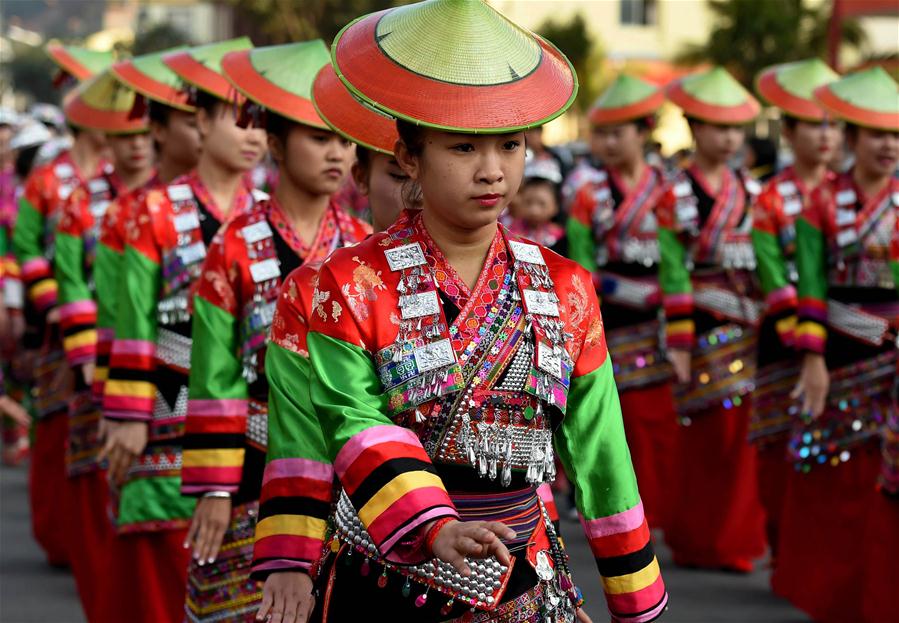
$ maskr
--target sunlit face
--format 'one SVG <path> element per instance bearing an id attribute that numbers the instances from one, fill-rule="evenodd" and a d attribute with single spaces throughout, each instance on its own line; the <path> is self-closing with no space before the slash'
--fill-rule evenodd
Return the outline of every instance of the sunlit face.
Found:
<path id="1" fill-rule="evenodd" d="M 559 210 L 556 194 L 551 182 L 540 180 L 526 181 L 518 194 L 518 198 L 510 208 L 510 212 L 513 217 L 521 219 L 531 226 L 537 226 L 547 223 L 555 217 Z"/>
<path id="2" fill-rule="evenodd" d="M 646 138 L 646 131 L 640 129 L 636 123 L 622 123 L 598 126 L 593 128 L 591 139 L 595 154 L 601 159 L 603 163 L 613 168 L 621 168 L 639 161 L 642 157 L 643 146 Z"/>
<path id="3" fill-rule="evenodd" d="M 404 188 L 409 184 L 409 177 L 400 167 L 393 156 L 369 150 L 365 167 L 358 163 L 354 164 L 352 170 L 355 183 L 360 192 L 368 198 L 371 212 L 373 227 L 377 230 L 384 230 L 397 219 L 400 213 L 405 207 L 416 208 L 412 205 L 406 206 L 403 197 Z"/>
<path id="4" fill-rule="evenodd" d="M 721 164 L 727 163 L 741 148 L 745 139 L 745 133 L 742 126 L 713 124 L 694 120 L 690 125 L 696 146 L 696 152 L 709 161 Z"/>
<path id="5" fill-rule="evenodd" d="M 886 177 L 894 174 L 899 160 L 899 132 L 868 128 L 858 127 L 850 141 L 850 146 L 855 156 L 855 166 L 866 172 L 872 177 Z"/>
<path id="6" fill-rule="evenodd" d="M 200 136 L 197 125 L 197 114 L 175 109 L 171 109 L 168 113 L 167 122 L 163 124 L 155 122 L 151 122 L 151 132 L 154 141 L 159 147 L 159 158 L 173 164 L 178 170 L 186 172 L 194 168 L 199 158 L 201 146 Z"/>
<path id="7" fill-rule="evenodd" d="M 264 130 L 251 127 L 245 129 L 238 126 L 230 105 L 220 101 L 211 112 L 201 109 L 197 111 L 197 125 L 201 139 L 203 153 L 223 168 L 233 172 L 246 172 L 257 165 L 265 153 L 266 135 Z"/>
<path id="8" fill-rule="evenodd" d="M 410 177 L 420 184 L 423 200 L 423 209 L 449 226 L 464 231 L 471 231 L 494 223 L 518 190 L 523 176 L 525 159 L 524 132 L 495 135 L 479 135 L 455 133 L 426 129 L 422 134 L 423 144 L 420 154 L 412 154 L 401 140 L 397 145 L 397 160 Z"/>
<path id="9" fill-rule="evenodd" d="M 350 169 L 354 156 L 354 146 L 341 136 L 331 131 L 296 123 L 289 125 L 286 137 L 269 135 L 268 139 L 273 158 L 278 163 L 282 179 L 288 179 L 296 187 L 311 195 L 317 196 L 333 194 L 341 188 Z"/>
<path id="10" fill-rule="evenodd" d="M 817 166 L 829 164 L 834 158 L 842 140 L 842 129 L 833 121 L 814 122 L 798 120 L 791 126 L 784 124 L 783 129 L 783 136 L 789 143 L 797 161 L 810 166 Z"/>
<path id="11" fill-rule="evenodd" d="M 112 159 L 115 170 L 121 175 L 126 176 L 138 175 L 149 170 L 153 163 L 153 155 L 152 138 L 149 132 L 123 135 L 107 135 L 107 143 L 112 155 Z"/>

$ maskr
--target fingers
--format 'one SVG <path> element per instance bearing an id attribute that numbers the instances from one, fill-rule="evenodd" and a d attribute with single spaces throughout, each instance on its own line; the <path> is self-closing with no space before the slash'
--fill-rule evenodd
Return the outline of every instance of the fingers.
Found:
<path id="1" fill-rule="evenodd" d="M 790 397 L 792 399 L 799 399 L 804 393 L 804 385 L 801 377 L 792 391 L 791 390 Z"/>
<path id="2" fill-rule="evenodd" d="M 267 581 L 263 588 L 263 596 L 258 610 L 256 616 L 256 621 L 263 621 L 265 620 L 273 605 L 272 591 Z M 185 541 L 185 546 L 187 546 L 189 542 Z"/>
<path id="3" fill-rule="evenodd" d="M 209 523 L 201 512 L 195 515 L 194 521 L 199 524 L 196 537 L 194 543 L 193 557 L 200 566 L 204 565 L 207 557 L 207 553 L 208 543 L 211 535 Z"/>
<path id="4" fill-rule="evenodd" d="M 301 599 L 298 609 L 297 623 L 306 623 L 308 622 L 315 605 L 315 600 L 314 596 L 310 595 L 305 599 Z"/>
<path id="5" fill-rule="evenodd" d="M 220 550 L 224 537 L 226 529 L 226 526 L 214 523 L 212 529 L 212 534 L 208 545 L 207 554 L 207 563 L 211 564 L 215 561 Z"/>
<path id="6" fill-rule="evenodd" d="M 518 534 L 511 528 L 502 522 L 494 521 L 486 522 L 483 527 L 490 531 L 501 539 L 507 539 L 507 540 L 515 538 Z"/>
<path id="7" fill-rule="evenodd" d="M 483 554 L 484 559 L 485 558 L 491 555 L 495 557 L 500 563 L 507 567 L 511 564 L 511 557 L 507 547 L 502 542 L 495 538 L 491 544 L 486 545 L 486 550 Z"/>
<path id="8" fill-rule="evenodd" d="M 284 592 L 279 592 L 275 597 L 272 613 L 271 623 L 284 623 L 284 615 L 286 603 Z"/>
<path id="9" fill-rule="evenodd" d="M 183 547 L 186 549 L 190 547 L 196 536 L 199 527 L 199 523 L 195 516 L 189 527 L 188 532 L 183 543 Z"/>

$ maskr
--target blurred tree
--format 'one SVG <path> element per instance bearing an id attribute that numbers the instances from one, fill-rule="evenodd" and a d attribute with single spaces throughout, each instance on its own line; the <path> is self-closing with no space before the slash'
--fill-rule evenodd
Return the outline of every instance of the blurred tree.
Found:
<path id="1" fill-rule="evenodd" d="M 131 54 L 135 56 L 159 51 L 181 45 L 192 45 L 190 38 L 181 30 L 171 24 L 165 23 L 158 23 L 153 25 L 148 29 L 142 32 L 138 32 L 135 37 L 134 43 L 131 47 Z"/>
<path id="2" fill-rule="evenodd" d="M 321 38 L 329 43 L 344 26 L 359 16 L 394 6 L 408 3 L 413 0 L 228 0 L 236 9 L 235 27 L 239 34 L 250 36 L 256 45 L 267 45 Z"/>
<path id="3" fill-rule="evenodd" d="M 685 64 L 697 64 L 705 62 L 722 65 L 747 87 L 751 88 L 755 75 L 767 66 L 815 56 L 824 57 L 826 52 L 828 27 L 831 7 L 827 1 L 811 8 L 804 0 L 707 0 L 714 17 L 713 27 L 704 43 L 687 45 L 677 56 L 676 61 Z M 842 27 L 842 44 L 858 49 L 866 46 L 866 36 L 856 20 L 846 20 Z"/>
<path id="4" fill-rule="evenodd" d="M 582 13 L 576 13 L 567 21 L 558 21 L 553 18 L 548 18 L 537 28 L 536 32 L 559 48 L 569 59 L 577 72 L 580 88 L 576 104 L 581 110 L 585 110 L 593 101 L 601 85 L 593 78 L 599 73 L 593 70 L 602 65 L 604 58 L 601 48 L 593 39 Z"/>
<path id="5" fill-rule="evenodd" d="M 9 81 L 15 90 L 24 93 L 34 101 L 58 104 L 60 100 L 61 92 L 53 86 L 52 81 L 58 69 L 42 47 L 35 47 L 16 44 L 12 59 L 4 62 Z"/>

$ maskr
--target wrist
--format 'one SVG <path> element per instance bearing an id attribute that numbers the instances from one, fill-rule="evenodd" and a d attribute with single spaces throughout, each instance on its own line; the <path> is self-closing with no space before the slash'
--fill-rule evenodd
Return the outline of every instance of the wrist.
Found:
<path id="1" fill-rule="evenodd" d="M 426 532 L 424 541 L 425 552 L 428 557 L 432 558 L 434 557 L 433 546 L 441 530 L 448 524 L 457 520 L 452 517 L 443 517 L 433 522 L 428 528 Z"/>
<path id="2" fill-rule="evenodd" d="M 231 493 L 227 491 L 209 491 L 204 493 L 202 497 L 205 499 L 231 499 Z"/>

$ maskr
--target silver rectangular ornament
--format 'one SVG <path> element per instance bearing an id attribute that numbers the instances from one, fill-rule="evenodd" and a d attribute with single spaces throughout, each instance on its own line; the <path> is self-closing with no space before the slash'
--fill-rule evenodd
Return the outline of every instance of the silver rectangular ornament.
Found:
<path id="1" fill-rule="evenodd" d="M 416 294 L 401 297 L 401 315 L 404 320 L 438 314 L 440 310 L 438 296 L 436 291 L 432 290 Z"/>
<path id="2" fill-rule="evenodd" d="M 562 379 L 562 356 L 554 352 L 553 347 L 543 342 L 539 342 L 537 350 L 537 364 L 538 368 L 560 380 Z"/>
<path id="3" fill-rule="evenodd" d="M 201 261 L 206 257 L 206 249 L 205 245 L 201 240 L 192 244 L 182 247 L 177 248 L 176 252 L 182 262 L 186 266 L 191 265 Z"/>
<path id="4" fill-rule="evenodd" d="M 515 260 L 526 263 L 538 265 L 545 265 L 545 261 L 538 245 L 511 240 L 509 242 L 510 249 Z"/>
<path id="5" fill-rule="evenodd" d="M 272 237 L 272 231 L 267 221 L 266 220 L 262 220 L 250 225 L 243 227 L 241 231 L 246 243 L 249 244 L 253 244 L 262 240 Z"/>
<path id="6" fill-rule="evenodd" d="M 168 198 L 173 202 L 187 201 L 193 198 L 193 192 L 189 184 L 178 184 L 174 185 L 168 186 L 167 193 Z"/>
<path id="7" fill-rule="evenodd" d="M 254 283 L 258 283 L 274 279 L 280 276 L 280 266 L 278 260 L 274 258 L 264 260 L 253 263 L 249 267 Z"/>
<path id="8" fill-rule="evenodd" d="M 419 373 L 423 373 L 432 370 L 448 366 L 455 363 L 456 359 L 450 339 L 444 339 L 439 341 L 427 344 L 415 349 L 414 356 L 417 368 Z"/>
<path id="9" fill-rule="evenodd" d="M 556 317 L 560 316 L 558 305 L 551 297 L 549 293 L 530 289 L 526 289 L 522 292 L 526 309 L 528 313 Z"/>
<path id="10" fill-rule="evenodd" d="M 427 260 L 419 243 L 413 243 L 390 249 L 385 250 L 385 256 L 388 262 L 390 269 L 394 272 L 425 264 Z"/>
<path id="11" fill-rule="evenodd" d="M 192 210 L 176 215 L 173 220 L 176 232 L 181 233 L 199 228 L 200 226 L 200 222 L 198 216 L 195 211 Z"/>

